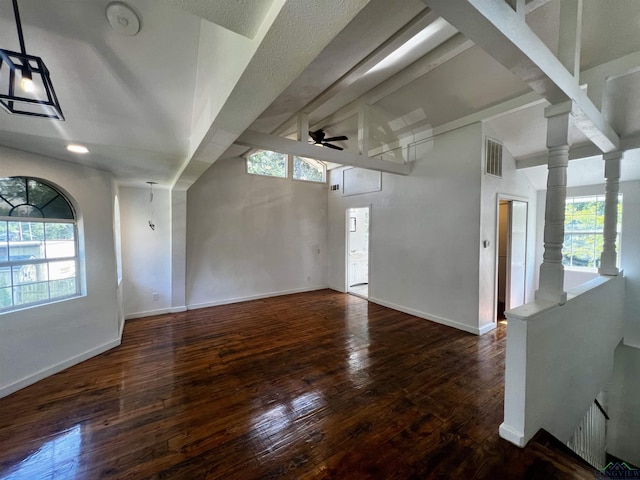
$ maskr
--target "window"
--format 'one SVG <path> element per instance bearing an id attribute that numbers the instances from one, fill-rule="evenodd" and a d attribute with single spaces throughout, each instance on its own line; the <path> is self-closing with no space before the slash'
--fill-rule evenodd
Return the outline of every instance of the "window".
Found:
<path id="1" fill-rule="evenodd" d="M 564 266 L 569 268 L 586 269 L 594 269 L 600 267 L 600 260 L 603 244 L 604 213 L 605 199 L 604 195 L 567 198 L 565 209 L 565 230 L 562 254 Z M 618 196 L 618 211 L 616 248 L 618 255 L 618 265 L 620 256 L 620 236 L 622 221 L 622 195 Z"/>
<path id="2" fill-rule="evenodd" d="M 7 311 L 26 306 L 45 303 L 79 294 L 76 221 L 74 211 L 70 203 L 60 191 L 39 179 L 24 177 L 9 177 L 0 179 L 0 311 Z"/>
<path id="3" fill-rule="evenodd" d="M 295 156 L 293 158 L 293 179 L 324 183 L 326 180 L 326 165 L 322 162 L 317 160 Z"/>
<path id="4" fill-rule="evenodd" d="M 247 172 L 253 174 L 279 177 L 283 178 L 287 178 L 287 155 L 275 152 L 264 150 L 262 150 L 247 157 Z"/>

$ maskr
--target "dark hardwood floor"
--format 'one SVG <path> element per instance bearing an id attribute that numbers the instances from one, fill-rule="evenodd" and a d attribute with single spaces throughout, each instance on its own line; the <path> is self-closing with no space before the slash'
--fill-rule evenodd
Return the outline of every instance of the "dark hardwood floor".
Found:
<path id="1" fill-rule="evenodd" d="M 110 478 L 215 479 L 537 479 L 594 478 L 593 472 L 545 442 L 532 441 L 526 449 L 518 449 L 497 436 L 503 416 L 503 385 L 506 326 L 479 337 L 372 304 L 356 297 L 326 290 L 127 321 L 121 346 L 0 400 L 0 479 L 87 479 Z"/>

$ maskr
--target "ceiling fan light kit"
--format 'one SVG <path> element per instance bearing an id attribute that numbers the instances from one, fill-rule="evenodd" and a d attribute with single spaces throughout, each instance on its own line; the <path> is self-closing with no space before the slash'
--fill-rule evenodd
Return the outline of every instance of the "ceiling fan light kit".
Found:
<path id="1" fill-rule="evenodd" d="M 12 0 L 17 31 L 21 51 L 17 52 L 0 48 L 0 105 L 7 113 L 61 120 L 65 119 L 52 84 L 49 71 L 40 57 L 27 54 L 24 41 L 17 0 Z"/>

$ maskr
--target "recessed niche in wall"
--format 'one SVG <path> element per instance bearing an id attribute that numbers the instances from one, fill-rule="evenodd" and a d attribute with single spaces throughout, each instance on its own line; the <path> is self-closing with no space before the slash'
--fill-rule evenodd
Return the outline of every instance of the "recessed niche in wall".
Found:
<path id="1" fill-rule="evenodd" d="M 348 196 L 381 191 L 381 183 L 382 176 L 381 172 L 374 171 L 360 168 L 351 168 L 343 170 L 343 196 Z"/>

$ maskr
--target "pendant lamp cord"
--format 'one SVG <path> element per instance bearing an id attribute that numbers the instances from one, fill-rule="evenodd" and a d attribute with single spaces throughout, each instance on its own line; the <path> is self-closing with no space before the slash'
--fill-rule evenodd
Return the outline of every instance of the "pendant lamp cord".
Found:
<path id="1" fill-rule="evenodd" d="M 17 0 L 13 0 L 14 13 L 16 24 L 21 51 L 22 55 L 26 55 L 26 51 L 21 23 L 19 11 L 17 3 Z"/>

